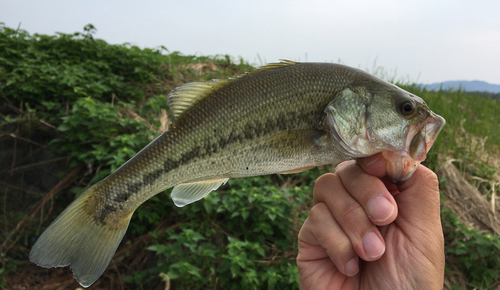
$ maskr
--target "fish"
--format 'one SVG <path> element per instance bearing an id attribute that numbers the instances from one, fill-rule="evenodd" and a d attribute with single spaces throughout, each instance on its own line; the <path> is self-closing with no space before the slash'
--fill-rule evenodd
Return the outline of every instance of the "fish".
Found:
<path id="1" fill-rule="evenodd" d="M 394 182 L 405 182 L 425 158 L 445 123 L 444 119 L 430 110 L 421 98 L 359 69 L 332 63 L 315 63 L 280 60 L 234 78 L 192 82 L 173 89 L 166 98 L 172 121 L 167 130 L 106 178 L 90 187 L 64 210 L 37 239 L 28 258 L 43 268 L 71 266 L 75 279 L 84 287 L 89 287 L 100 277 L 110 262 L 126 231 L 134 211 L 144 202 L 156 194 L 173 187 L 171 197 L 176 206 L 182 207 L 201 199 L 227 182 L 229 178 L 239 178 L 280 173 L 295 173 L 322 165 L 333 164 L 346 160 L 371 156 L 380 152 L 387 161 L 387 176 Z"/>

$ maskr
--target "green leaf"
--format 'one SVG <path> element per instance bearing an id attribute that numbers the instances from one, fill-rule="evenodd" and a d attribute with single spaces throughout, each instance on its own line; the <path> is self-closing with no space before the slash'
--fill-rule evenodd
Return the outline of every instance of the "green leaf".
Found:
<path id="1" fill-rule="evenodd" d="M 245 210 L 244 209 L 241 213 L 243 220 L 246 220 L 248 218 L 249 214 L 249 212 Z"/>
<path id="2" fill-rule="evenodd" d="M 203 203 L 205 209 L 207 213 L 210 213 L 212 211 L 213 207 L 210 201 L 206 200 L 204 200 Z"/>
<path id="3" fill-rule="evenodd" d="M 258 253 L 263 257 L 265 257 L 265 252 L 264 248 L 259 247 L 257 250 Z"/>
<path id="4" fill-rule="evenodd" d="M 63 123 L 62 124 L 58 126 L 58 130 L 63 131 L 63 132 L 66 131 L 70 130 L 71 128 L 69 124 Z"/>
<path id="5" fill-rule="evenodd" d="M 485 257 L 489 255 L 490 254 L 490 250 L 487 247 L 483 246 L 478 246 L 477 249 L 478 252 L 481 257 Z"/>

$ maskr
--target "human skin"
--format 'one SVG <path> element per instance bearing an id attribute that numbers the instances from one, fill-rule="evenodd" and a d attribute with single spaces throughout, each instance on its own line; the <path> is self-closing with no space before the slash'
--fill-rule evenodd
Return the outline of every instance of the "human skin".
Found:
<path id="1" fill-rule="evenodd" d="M 344 162 L 338 165 L 334 173 L 325 174 L 317 179 L 314 189 L 314 205 L 299 234 L 299 252 L 297 259 L 300 289 L 329 289 L 442 289 L 444 276 L 444 241 L 440 217 L 440 204 L 438 182 L 436 174 L 420 164 L 409 180 L 402 185 L 396 186 L 385 178 L 386 161 L 379 154 L 368 158 Z"/>

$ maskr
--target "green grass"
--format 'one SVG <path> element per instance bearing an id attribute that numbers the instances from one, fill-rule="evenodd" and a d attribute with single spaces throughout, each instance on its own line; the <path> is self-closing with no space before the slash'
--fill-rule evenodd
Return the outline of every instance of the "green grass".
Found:
<path id="1" fill-rule="evenodd" d="M 487 150 L 496 150 L 500 142 L 500 133 L 498 129 L 500 122 L 500 100 L 481 97 L 461 91 L 455 91 L 451 90 L 445 91 L 427 91 L 415 86 L 408 86 L 408 90 L 423 98 L 432 110 L 446 119 L 447 124 L 444 130 L 445 139 L 450 149 L 456 149 L 458 145 L 462 146 L 464 144 L 455 144 L 461 141 L 461 129 L 463 128 L 469 135 L 481 138 L 487 138 L 485 145 Z"/>

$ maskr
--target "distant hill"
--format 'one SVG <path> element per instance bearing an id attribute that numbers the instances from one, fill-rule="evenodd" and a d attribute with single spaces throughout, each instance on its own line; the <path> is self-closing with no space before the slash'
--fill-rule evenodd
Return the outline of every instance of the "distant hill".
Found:
<path id="1" fill-rule="evenodd" d="M 427 87 L 427 90 L 433 90 L 437 91 L 442 87 L 444 90 L 451 89 L 457 90 L 460 89 L 471 92 L 476 91 L 483 92 L 500 93 L 500 85 L 492 84 L 482 81 L 446 81 L 442 83 L 435 83 L 427 85 L 422 84 L 423 87 Z"/>

